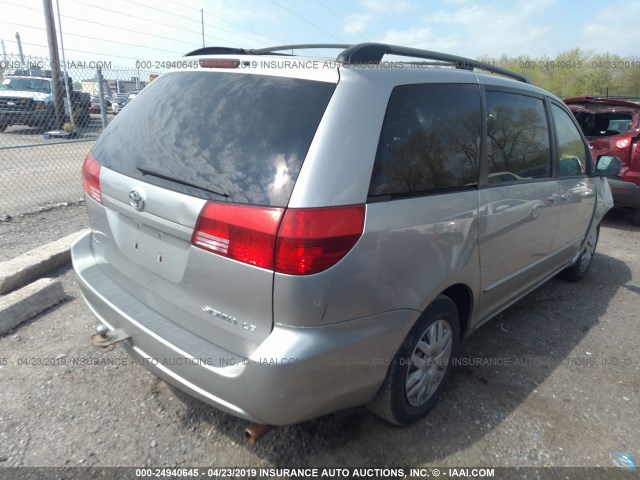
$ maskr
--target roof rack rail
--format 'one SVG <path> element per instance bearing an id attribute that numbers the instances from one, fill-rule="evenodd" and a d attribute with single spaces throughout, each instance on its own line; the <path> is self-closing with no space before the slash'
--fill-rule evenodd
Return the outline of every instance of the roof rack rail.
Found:
<path id="1" fill-rule="evenodd" d="M 526 76 L 483 62 L 463 57 L 432 51 L 413 48 L 376 43 L 363 43 L 350 46 L 338 55 L 336 61 L 346 64 L 379 63 L 385 55 L 393 55 L 447 62 L 458 68 L 472 71 L 476 68 L 503 75 L 525 83 L 531 83 Z"/>
<path id="2" fill-rule="evenodd" d="M 224 47 L 203 47 L 188 53 L 184 56 L 220 54 L 245 55 L 262 55 L 266 54 L 287 55 L 278 52 L 289 50 L 330 49 L 345 49 L 337 55 L 336 61 L 347 65 L 380 63 L 384 55 L 393 55 L 439 61 L 448 63 L 456 68 L 468 70 L 480 69 L 505 76 L 526 83 L 531 83 L 526 76 L 483 62 L 464 57 L 426 50 L 378 43 L 362 43 L 354 45 L 346 44 L 299 44 L 285 45 L 255 49 L 248 49 Z"/>
<path id="3" fill-rule="evenodd" d="M 285 45 L 256 49 L 249 51 L 253 54 L 263 54 L 272 53 L 280 51 L 290 50 L 313 49 L 344 49 L 348 48 L 352 46 L 351 44 L 294 44 L 290 45 Z"/>
<path id="4" fill-rule="evenodd" d="M 192 51 L 184 55 L 186 57 L 190 56 L 223 54 L 238 55 L 260 55 L 272 53 L 279 55 L 291 55 L 289 54 L 276 53 L 288 50 L 315 49 L 323 49 L 327 48 L 332 49 L 344 49 L 350 47 L 352 44 L 294 44 L 290 45 L 285 45 L 256 49 L 247 49 L 239 48 L 214 46 L 210 47 L 203 47 Z"/>

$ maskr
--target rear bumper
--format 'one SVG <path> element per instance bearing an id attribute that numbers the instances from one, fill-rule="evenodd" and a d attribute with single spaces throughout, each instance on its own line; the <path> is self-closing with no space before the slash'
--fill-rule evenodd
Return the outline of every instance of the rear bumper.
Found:
<path id="1" fill-rule="evenodd" d="M 94 261 L 91 244 L 93 235 L 89 232 L 78 238 L 71 248 L 73 265 L 86 303 L 99 320 L 111 329 L 120 328 L 132 337 L 122 343 L 150 371 L 167 382 L 197 398 L 226 412 L 256 423 L 275 425 L 293 424 L 342 409 L 366 403 L 373 398 L 384 378 L 389 364 L 419 313 L 412 310 L 400 310 L 316 328 L 304 328 L 275 325 L 271 333 L 248 358 L 243 358 L 197 336 L 150 309 L 130 295 L 111 280 Z"/>
<path id="2" fill-rule="evenodd" d="M 621 181 L 613 179 L 608 179 L 608 182 L 611 188 L 615 206 L 627 207 L 640 208 L 640 187 L 639 187 L 633 183 Z"/>

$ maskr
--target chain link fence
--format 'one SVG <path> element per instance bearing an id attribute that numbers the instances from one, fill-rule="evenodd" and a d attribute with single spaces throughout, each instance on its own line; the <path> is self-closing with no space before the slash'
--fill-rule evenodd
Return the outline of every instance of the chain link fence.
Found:
<path id="1" fill-rule="evenodd" d="M 57 204 L 77 201 L 82 198 L 81 165 L 86 155 L 101 132 L 137 93 L 157 77 L 159 72 L 141 68 L 119 68 L 108 62 L 67 62 L 58 79 L 53 78 L 50 59 L 41 57 L 26 57 L 22 59 L 15 55 L 7 55 L 0 63 L 0 217 L 34 211 Z"/>

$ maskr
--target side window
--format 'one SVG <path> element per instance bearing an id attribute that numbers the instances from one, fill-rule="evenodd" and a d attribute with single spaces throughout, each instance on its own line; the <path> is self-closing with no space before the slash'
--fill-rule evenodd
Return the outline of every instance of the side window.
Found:
<path id="1" fill-rule="evenodd" d="M 552 105 L 552 113 L 557 137 L 559 164 L 559 176 L 562 177 L 586 175 L 586 157 L 587 148 L 582 139 L 575 125 L 567 113 L 562 109 L 556 105 Z"/>
<path id="2" fill-rule="evenodd" d="M 396 87 L 391 94 L 380 137 L 369 190 L 369 196 L 421 193 L 477 185 L 481 132 L 480 97 L 478 86 L 467 84 L 420 84 Z"/>
<path id="3" fill-rule="evenodd" d="M 487 114 L 488 183 L 493 184 L 504 182 L 525 181 L 535 178 L 551 177 L 551 160 L 549 134 L 543 100 L 523 95 L 503 92 L 489 91 L 486 94 Z"/>

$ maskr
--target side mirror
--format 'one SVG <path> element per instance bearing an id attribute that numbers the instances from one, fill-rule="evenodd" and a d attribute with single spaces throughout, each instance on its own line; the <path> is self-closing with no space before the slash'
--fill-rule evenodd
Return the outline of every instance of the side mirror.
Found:
<path id="1" fill-rule="evenodd" d="M 615 156 L 608 156 L 604 155 L 606 156 L 601 156 L 598 160 L 596 168 L 596 173 L 598 176 L 609 177 L 613 177 L 617 176 L 620 171 L 622 164 L 621 160 Z"/>

